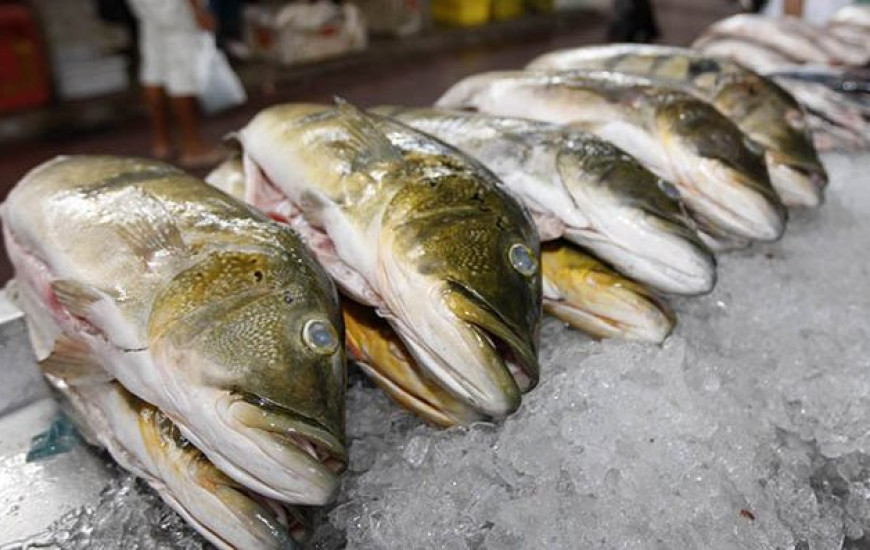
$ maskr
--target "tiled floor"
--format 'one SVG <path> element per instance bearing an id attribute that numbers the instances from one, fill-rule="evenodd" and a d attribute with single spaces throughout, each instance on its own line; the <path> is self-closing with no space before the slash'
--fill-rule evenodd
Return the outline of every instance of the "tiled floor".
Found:
<path id="1" fill-rule="evenodd" d="M 244 108 L 206 120 L 204 128 L 208 136 L 216 141 L 224 134 L 243 125 L 256 111 L 269 104 L 286 101 L 306 101 L 329 102 L 336 94 L 359 105 L 397 104 L 422 105 L 430 103 L 455 81 L 466 75 L 487 70 L 519 68 L 532 58 L 548 50 L 604 41 L 605 29 L 602 25 L 555 36 L 534 36 L 523 41 L 497 46 L 477 47 L 436 54 L 429 54 L 401 62 L 369 65 L 303 81 L 267 96 L 260 93 L 252 94 L 251 101 Z M 105 154 L 142 155 L 148 153 L 148 129 L 145 119 L 121 128 L 6 147 L 0 152 L 0 198 L 4 195 L 26 171 L 41 162 L 58 154 Z M 657 9 L 662 32 L 661 43 L 687 45 L 706 25 L 719 18 L 737 11 L 736 0 L 652 0 Z M 8 280 L 11 273 L 4 251 L 0 251 L 0 281 Z"/>

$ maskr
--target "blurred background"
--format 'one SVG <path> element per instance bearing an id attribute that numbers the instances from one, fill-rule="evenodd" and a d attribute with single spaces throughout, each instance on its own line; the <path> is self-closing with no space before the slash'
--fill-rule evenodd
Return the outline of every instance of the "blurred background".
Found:
<path id="1" fill-rule="evenodd" d="M 424 105 L 434 101 L 447 87 L 465 75 L 487 70 L 518 67 L 540 54 L 556 48 L 609 41 L 652 41 L 686 46 L 708 24 L 733 13 L 759 6 L 730 0 L 654 0 L 650 3 L 619 0 L 377 0 L 293 2 L 283 1 L 200 0 L 199 7 L 211 16 L 210 28 L 248 94 L 244 104 L 197 121 L 204 142 L 215 148 L 225 134 L 240 127 L 262 106 L 282 101 L 331 101 L 336 94 L 362 106 L 389 103 Z M 109 153 L 149 156 L 154 152 L 147 107 L 139 81 L 140 23 L 132 0 L 0 0 L 0 199 L 28 169 L 57 154 Z M 0 254 L 0 282 L 11 276 L 4 254 Z M 157 3 L 188 2 L 192 0 L 144 0 Z M 193 170 L 205 174 L 207 161 Z"/>

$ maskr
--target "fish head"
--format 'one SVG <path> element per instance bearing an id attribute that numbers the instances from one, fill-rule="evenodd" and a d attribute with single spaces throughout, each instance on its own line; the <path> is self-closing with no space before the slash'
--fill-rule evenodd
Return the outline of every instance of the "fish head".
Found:
<path id="1" fill-rule="evenodd" d="M 177 370 L 190 384 L 190 392 L 179 391 L 182 400 L 187 393 L 213 402 L 213 414 L 206 404 L 198 404 L 198 413 L 215 415 L 224 428 L 247 438 L 299 478 L 298 490 L 309 503 L 327 502 L 337 487 L 337 474 L 346 467 L 347 454 L 344 442 L 344 396 L 346 381 L 346 363 L 342 344 L 344 335 L 336 291 L 329 279 L 304 252 L 302 243 L 286 229 L 278 228 L 276 246 L 256 245 L 225 246 L 200 252 L 190 266 L 176 275 L 156 296 L 149 320 L 149 339 L 164 368 Z"/>
<path id="2" fill-rule="evenodd" d="M 449 156 L 409 154 L 402 176 L 407 180 L 388 205 L 381 234 L 381 261 L 378 275 L 389 290 L 385 298 L 396 318 L 390 320 L 422 368 L 437 382 L 488 417 L 500 418 L 519 407 L 521 393 L 534 387 L 538 381 L 537 342 L 541 313 L 540 243 L 529 215 L 497 186 L 493 176 L 480 167 L 477 171 Z"/>
<path id="3" fill-rule="evenodd" d="M 736 77 L 726 77 L 719 83 L 713 102 L 721 111 L 728 114 L 740 128 L 763 148 L 772 184 L 787 205 L 817 207 L 823 200 L 823 192 L 828 182 L 827 172 L 813 144 L 813 139 L 802 107 L 790 94 L 775 83 L 757 75 L 742 74 Z"/>
<path id="4" fill-rule="evenodd" d="M 698 294 L 711 291 L 716 281 L 716 264 L 712 253 L 699 239 L 679 200 L 679 193 L 673 185 L 657 177 L 632 157 L 616 147 L 601 140 L 582 137 L 569 140 L 557 155 L 557 167 L 562 180 L 586 218 L 592 221 L 588 229 L 567 231 L 565 237 L 596 252 L 599 256 L 618 266 L 629 275 L 644 281 L 665 292 L 681 294 Z"/>
<path id="5" fill-rule="evenodd" d="M 546 242 L 543 247 L 543 266 L 545 297 L 545 310 L 577 329 L 597 337 L 613 337 L 658 343 L 665 339 L 674 326 L 675 318 L 667 305 L 645 287 L 616 273 L 594 258 L 586 254 L 563 240 Z"/>
<path id="6" fill-rule="evenodd" d="M 770 183 L 761 148 L 744 134 L 727 118 L 711 106 L 684 94 L 659 94 L 655 101 L 655 124 L 659 136 L 668 153 L 674 173 L 679 177 L 685 203 L 691 207 L 697 216 L 736 236 L 763 241 L 777 240 L 784 231 L 788 213 Z"/>

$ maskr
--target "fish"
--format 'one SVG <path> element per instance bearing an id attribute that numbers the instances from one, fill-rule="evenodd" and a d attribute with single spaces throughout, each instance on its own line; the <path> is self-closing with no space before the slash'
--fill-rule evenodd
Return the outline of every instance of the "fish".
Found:
<path id="1" fill-rule="evenodd" d="M 830 19 L 828 23 L 841 24 L 845 24 L 863 27 L 870 27 L 870 6 L 862 5 L 849 5 L 838 9 Z"/>
<path id="2" fill-rule="evenodd" d="M 673 199 L 677 192 L 620 149 L 588 133 L 542 122 L 443 109 L 425 108 L 379 107 L 371 111 L 393 118 L 446 142 L 480 161 L 501 179 L 506 188 L 532 212 L 542 239 L 564 237 L 590 250 L 628 276 L 665 293 L 693 295 L 709 292 L 715 284 L 715 258 L 696 235 L 680 204 Z"/>
<path id="3" fill-rule="evenodd" d="M 672 331 L 676 321 L 675 315 L 665 302 L 644 286 L 618 274 L 600 261 L 564 239 L 544 242 L 542 268 L 544 275 L 544 311 L 577 329 L 596 338 L 614 338 L 655 343 L 662 343 Z"/>
<path id="4" fill-rule="evenodd" d="M 579 127 L 611 142 L 639 160 L 656 175 L 674 184 L 693 219 L 708 233 L 761 241 L 776 241 L 786 229 L 787 212 L 771 185 L 761 150 L 715 108 L 685 93 L 656 86 L 650 79 L 601 71 L 566 73 L 500 72 L 479 74 L 464 79 L 445 92 L 436 105 L 443 107 L 468 108 L 502 116 L 516 116 Z"/>
<path id="5" fill-rule="evenodd" d="M 856 133 L 870 136 L 870 125 L 867 120 L 870 115 L 870 107 L 864 106 L 858 102 L 850 101 L 848 97 L 832 90 L 823 84 L 786 76 L 774 76 L 775 81 L 800 101 L 807 111 L 828 121 Z"/>
<path id="6" fill-rule="evenodd" d="M 866 135 L 840 125 L 836 124 L 825 118 L 809 113 L 807 119 L 813 133 L 815 145 L 819 151 L 840 151 L 855 152 L 865 150 L 870 148 L 870 142 Z"/>
<path id="7" fill-rule="evenodd" d="M 703 46 L 708 40 L 715 40 L 723 37 L 758 44 L 785 54 L 803 63 L 829 64 L 837 60 L 831 52 L 825 50 L 813 36 L 808 36 L 805 26 L 795 18 L 776 18 L 753 14 L 738 14 L 718 21 L 709 26 L 693 44 L 693 47 Z"/>
<path id="8" fill-rule="evenodd" d="M 55 386 L 65 395 L 72 407 L 74 420 L 91 444 L 105 448 L 116 462 L 129 472 L 145 480 L 169 506 L 175 510 L 195 529 L 219 549 L 244 548 L 254 550 L 301 549 L 311 534 L 310 520 L 302 509 L 254 494 L 222 472 L 182 435 L 181 431 L 162 411 L 134 396 L 116 381 L 79 384 L 74 379 L 54 378 Z"/>
<path id="9" fill-rule="evenodd" d="M 803 63 L 801 59 L 788 53 L 777 50 L 765 45 L 734 38 L 715 36 L 693 44 L 692 49 L 706 56 L 730 59 L 745 67 L 760 73 L 774 71 L 782 67 L 790 66 Z"/>
<path id="10" fill-rule="evenodd" d="M 116 380 L 134 395 L 160 409 L 212 463 L 236 481 L 265 497 L 293 504 L 320 505 L 331 501 L 348 458 L 344 440 L 344 399 L 346 372 L 341 315 L 335 286 L 293 232 L 246 205 L 170 165 L 144 159 L 104 156 L 62 156 L 35 167 L 12 189 L 0 210 L 6 247 L 15 270 L 17 302 L 24 311 L 35 352 L 44 369 L 72 385 Z M 106 376 L 96 376 L 82 365 L 99 365 Z"/>
<path id="11" fill-rule="evenodd" d="M 276 105 L 259 112 L 237 135 L 244 154 L 246 200 L 279 220 L 282 216 L 304 239 L 347 297 L 373 308 L 390 323 L 423 371 L 436 383 L 487 418 L 500 419 L 518 409 L 522 394 L 535 387 L 539 374 L 537 351 L 541 312 L 540 243 L 531 218 L 485 167 L 430 137 L 405 127 L 402 133 L 389 137 L 368 113 L 340 100 L 336 107 L 302 104 Z M 405 153 L 393 140 L 416 140 L 428 152 Z"/>
<path id="12" fill-rule="evenodd" d="M 658 84 L 688 92 L 714 106 L 750 138 L 764 148 L 765 159 L 773 187 L 787 206 L 814 207 L 823 203 L 823 191 L 828 181 L 827 173 L 814 147 L 801 106 L 788 92 L 774 82 L 729 60 L 712 57 L 684 48 L 648 45 L 618 44 L 554 51 L 533 60 L 527 67 L 534 70 L 552 70 L 599 69 L 651 78 Z"/>
<path id="13" fill-rule="evenodd" d="M 846 95 L 851 99 L 860 101 L 870 93 L 870 71 L 864 70 L 846 70 L 838 68 L 800 65 L 779 68 L 774 71 L 765 74 L 766 78 L 773 79 L 784 77 L 814 83 L 822 84 L 834 91 Z"/>

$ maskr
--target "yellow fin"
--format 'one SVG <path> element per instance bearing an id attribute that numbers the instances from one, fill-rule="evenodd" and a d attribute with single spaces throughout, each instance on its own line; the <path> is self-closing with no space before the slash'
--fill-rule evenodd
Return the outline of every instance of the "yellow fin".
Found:
<path id="1" fill-rule="evenodd" d="M 372 116 L 361 109 L 340 98 L 335 97 L 336 109 L 342 122 L 350 137 L 349 141 L 345 145 L 353 152 L 354 164 L 362 167 L 380 162 L 400 162 L 403 158 L 401 153 L 390 141 L 387 135 L 378 128 Z"/>
<path id="2" fill-rule="evenodd" d="M 60 335 L 57 339 L 50 355 L 39 363 L 40 368 L 45 376 L 54 384 L 58 386 L 75 386 L 109 382 L 114 378 L 101 368 L 86 345 L 65 335 Z"/>
<path id="3" fill-rule="evenodd" d="M 126 213 L 125 223 L 118 229 L 121 235 L 135 253 L 143 258 L 147 265 L 160 256 L 177 257 L 186 255 L 187 248 L 183 241 L 181 234 L 170 213 L 162 202 L 152 194 L 140 188 L 128 188 L 118 199 Z"/>

